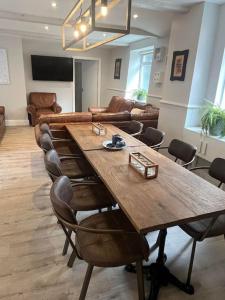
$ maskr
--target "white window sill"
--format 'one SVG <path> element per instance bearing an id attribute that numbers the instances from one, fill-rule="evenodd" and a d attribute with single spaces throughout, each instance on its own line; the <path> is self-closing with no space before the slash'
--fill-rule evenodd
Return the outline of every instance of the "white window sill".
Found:
<path id="1" fill-rule="evenodd" d="M 202 136 L 213 139 L 218 141 L 225 142 L 225 136 L 223 137 L 217 136 L 207 135 L 202 133 L 202 128 L 200 127 L 188 127 L 184 129 L 186 129 L 186 130 L 200 134 Z"/>

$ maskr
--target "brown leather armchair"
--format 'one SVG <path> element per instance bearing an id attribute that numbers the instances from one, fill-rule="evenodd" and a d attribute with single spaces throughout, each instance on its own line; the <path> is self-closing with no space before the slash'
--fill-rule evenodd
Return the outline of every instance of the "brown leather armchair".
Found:
<path id="1" fill-rule="evenodd" d="M 0 106 L 0 140 L 3 136 L 5 131 L 5 110 L 4 106 Z"/>
<path id="2" fill-rule="evenodd" d="M 59 113 L 62 111 L 62 108 L 57 104 L 56 99 L 56 94 L 54 93 L 30 93 L 29 98 L 27 109 L 27 111 L 30 116 L 31 125 L 34 126 L 38 123 L 39 118 L 41 115 Z"/>

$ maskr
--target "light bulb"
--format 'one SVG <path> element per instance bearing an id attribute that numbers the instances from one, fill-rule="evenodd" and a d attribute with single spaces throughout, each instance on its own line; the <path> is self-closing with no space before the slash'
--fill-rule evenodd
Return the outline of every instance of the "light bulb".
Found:
<path id="1" fill-rule="evenodd" d="M 108 10 L 107 6 L 101 6 L 101 15 L 103 16 L 107 16 L 108 12 Z"/>
<path id="2" fill-rule="evenodd" d="M 83 34 L 84 33 L 87 31 L 87 25 L 83 23 L 81 23 L 80 26 L 80 30 Z"/>
<path id="3" fill-rule="evenodd" d="M 80 32 L 79 34 L 79 30 L 76 29 L 74 32 L 74 36 L 75 38 L 79 38 Z"/>

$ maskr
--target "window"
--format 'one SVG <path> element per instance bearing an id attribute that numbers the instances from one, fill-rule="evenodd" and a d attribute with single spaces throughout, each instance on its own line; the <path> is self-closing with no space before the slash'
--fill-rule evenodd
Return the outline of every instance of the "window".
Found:
<path id="1" fill-rule="evenodd" d="M 141 57 L 140 66 L 139 77 L 139 81 L 138 88 L 141 89 L 148 91 L 149 87 L 151 71 L 153 56 L 153 51 L 149 51 L 151 52 L 140 53 Z"/>
<path id="2" fill-rule="evenodd" d="M 225 50 L 224 52 L 223 59 L 220 72 L 219 79 L 217 87 L 215 102 L 215 104 L 225 109 Z"/>

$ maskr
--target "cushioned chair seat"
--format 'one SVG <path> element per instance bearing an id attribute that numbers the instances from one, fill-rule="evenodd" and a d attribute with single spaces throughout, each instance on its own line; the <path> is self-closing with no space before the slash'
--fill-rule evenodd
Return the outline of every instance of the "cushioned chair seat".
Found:
<path id="1" fill-rule="evenodd" d="M 84 260 L 90 264 L 100 267 L 115 267 L 134 262 L 142 259 L 144 252 L 146 259 L 149 255 L 149 248 L 146 240 L 138 235 L 131 224 L 123 213 L 119 210 L 108 212 L 106 212 L 92 216 L 82 221 L 79 225 L 84 227 L 98 229 L 121 229 L 132 232 L 133 234 L 124 233 L 120 234 L 95 234 L 77 230 L 76 240 L 77 248 L 80 255 Z"/>
<path id="2" fill-rule="evenodd" d="M 46 108 L 41 108 L 43 109 L 38 109 L 36 113 L 36 114 L 39 118 L 41 115 L 52 114 L 54 113 L 53 110 Z"/>
<path id="3" fill-rule="evenodd" d="M 104 186 L 103 184 L 98 184 L 96 185 L 89 185 L 75 186 L 74 189 L 74 194 L 73 198 L 69 204 L 74 210 L 79 211 L 87 211 L 99 209 L 106 207 L 111 207 L 114 203 L 113 197 L 111 195 L 108 191 Z"/>
<path id="4" fill-rule="evenodd" d="M 184 231 L 192 237 L 198 239 L 200 239 L 202 235 L 210 224 L 212 220 L 212 218 L 208 218 L 203 220 L 194 222 L 180 226 Z M 225 223 L 225 215 L 220 215 L 215 223 L 207 236 L 208 237 L 216 236 L 225 234 L 224 233 Z"/>
<path id="5" fill-rule="evenodd" d="M 85 176 L 93 176 L 93 171 L 88 163 L 82 159 L 74 159 L 72 160 L 63 160 L 61 165 L 62 173 L 70 178 L 75 178 L 84 176 L 85 173 Z"/>

